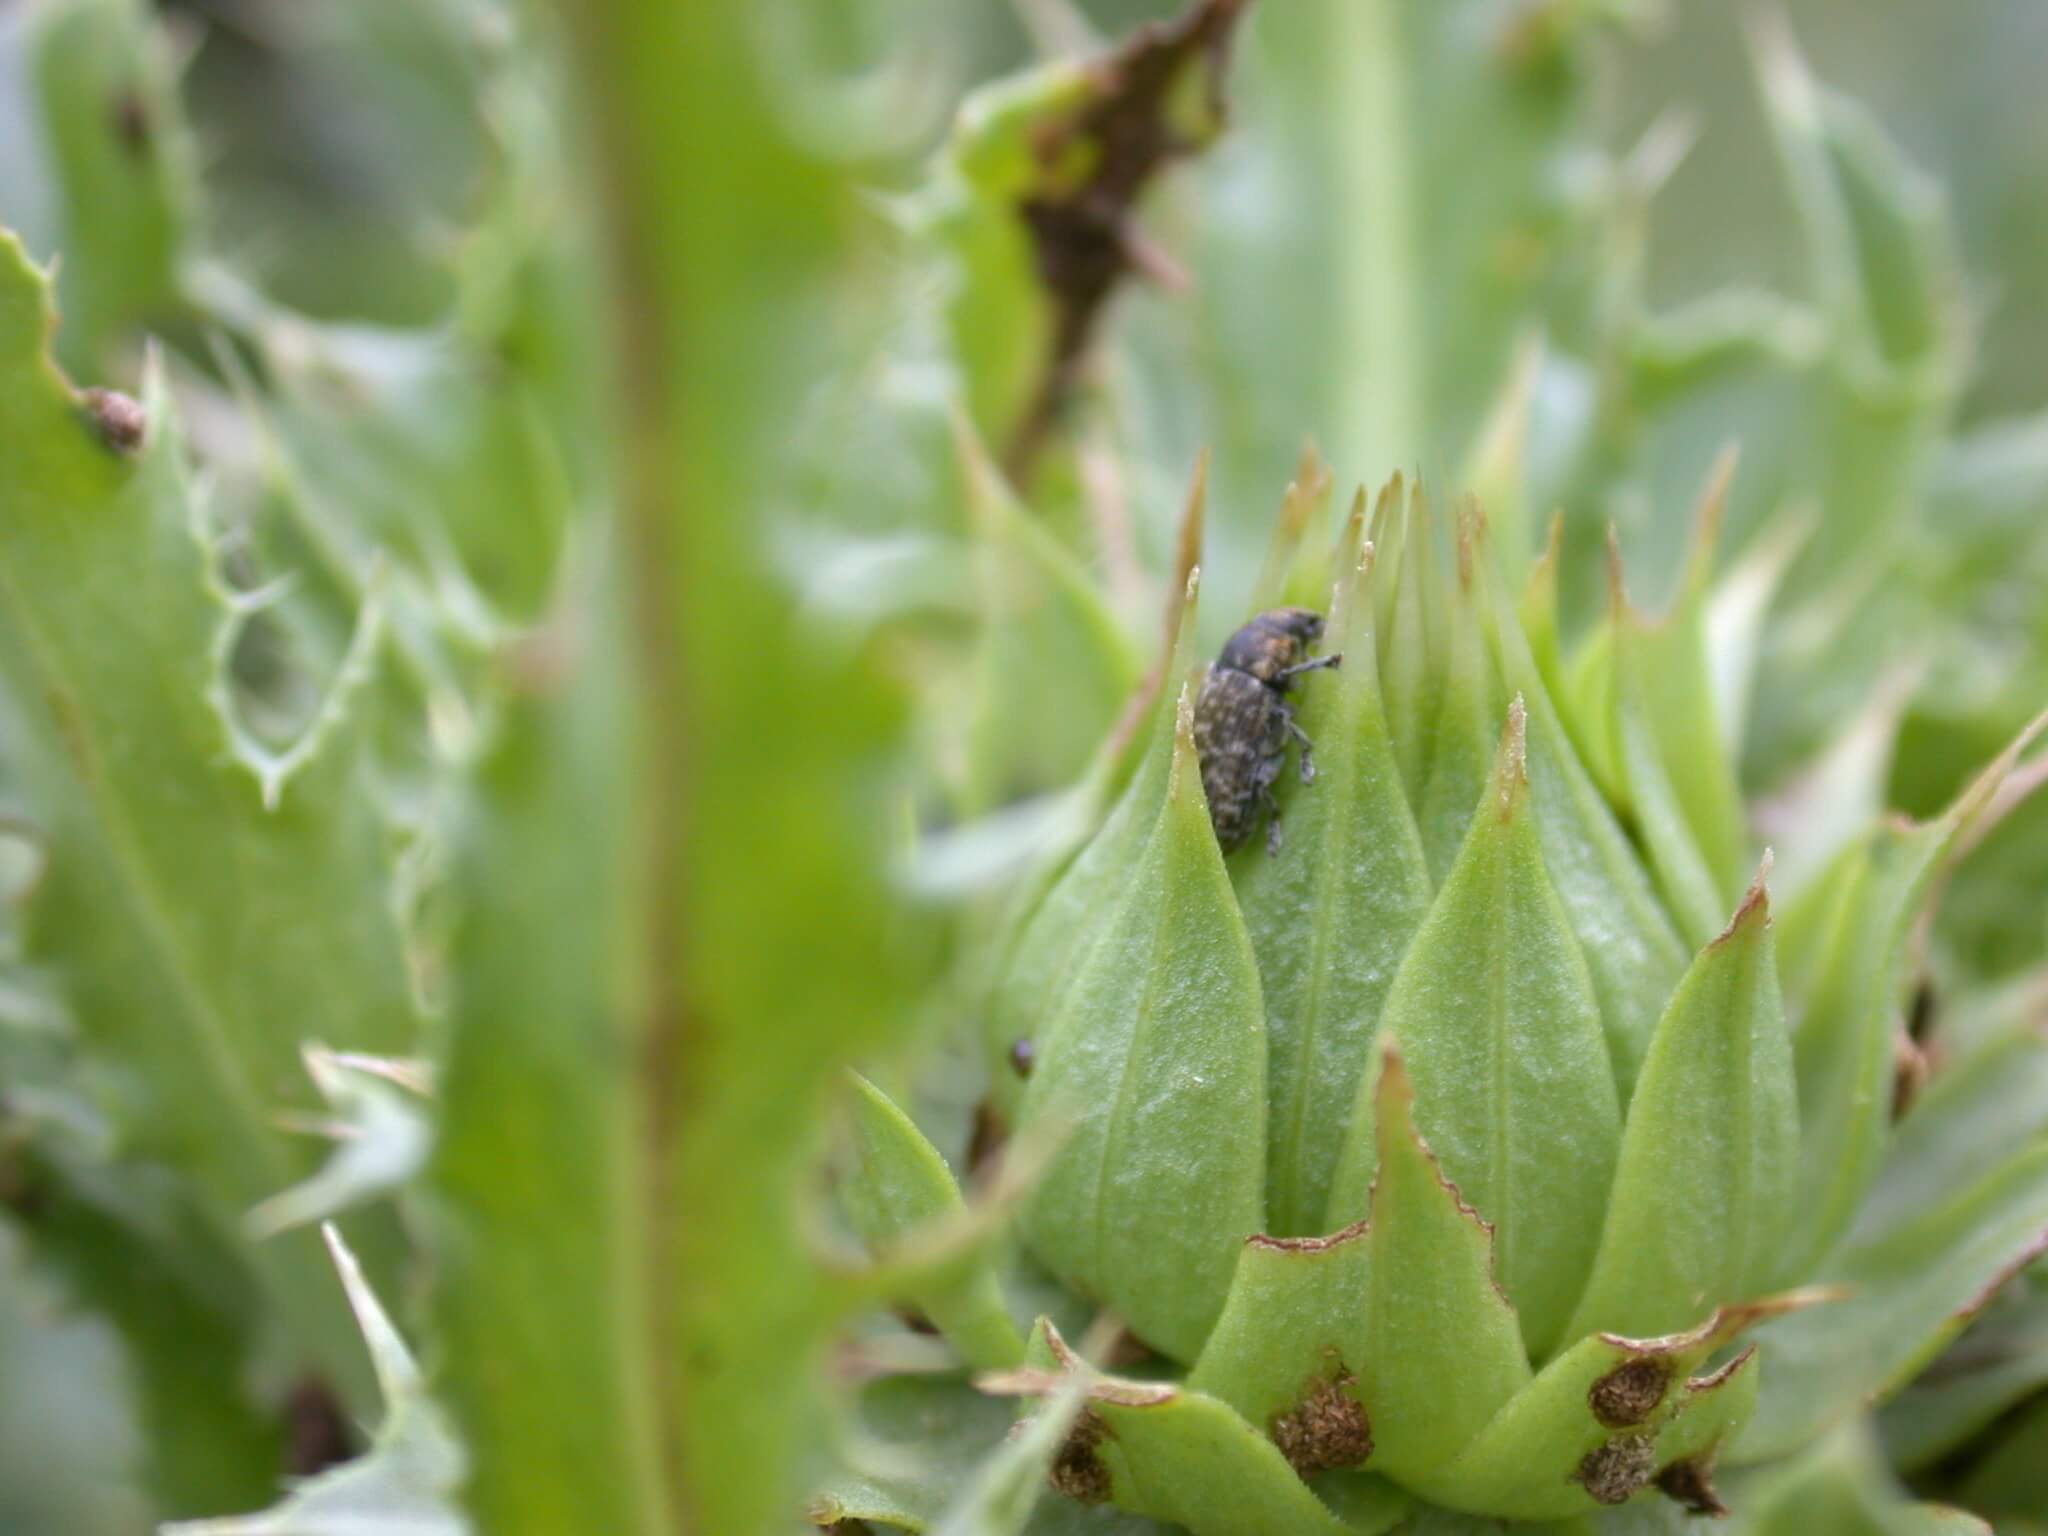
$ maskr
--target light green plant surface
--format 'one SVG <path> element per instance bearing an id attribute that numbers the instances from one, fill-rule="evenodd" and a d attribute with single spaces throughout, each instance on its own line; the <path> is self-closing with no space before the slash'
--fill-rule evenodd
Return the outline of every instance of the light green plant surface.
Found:
<path id="1" fill-rule="evenodd" d="M 907 158 L 906 35 L 936 71 L 1019 61 L 1011 21 L 971 8 L 848 6 L 842 29 L 636 0 L 529 11 L 464 0 L 307 25 L 304 55 L 376 89 L 418 149 L 372 179 L 436 227 L 262 246 L 232 65 L 215 36 L 192 58 L 138 0 L 44 0 L 1 19 L 0 313 L 0 1349 L 0 1527 L 116 1534 L 264 1509 L 199 1531 L 775 1531 L 831 1520 L 943 1533 L 1672 1530 L 1690 1519 L 1643 1478 L 1709 1459 L 1737 1532 L 1916 1532 L 2027 1527 L 2048 1505 L 2042 1244 L 2048 1221 L 2039 760 L 2004 752 L 2048 698 L 2041 422 L 1962 423 L 1973 295 L 1942 199 L 1869 115 L 1816 82 L 1773 12 L 1746 35 L 1808 278 L 1654 308 L 1646 276 L 1683 125 L 1616 143 L 1601 77 L 1632 69 L 1637 6 L 1274 0 L 1241 18 L 1232 54 L 1176 57 L 1166 113 L 1187 142 L 1134 212 L 1189 285 L 1124 283 L 1034 464 L 1011 457 L 1058 315 L 1016 207 L 1070 188 L 1101 150 L 1071 127 L 1116 81 L 1069 58 L 974 94 L 926 165 Z M 1217 855 L 1185 717 L 1204 659 L 1253 607 L 1285 598 L 1324 610 L 1344 665 L 1296 687 L 1321 775 L 1280 787 L 1285 843 Z M 359 1460 L 288 1489 L 285 1401 L 315 1382 L 367 1436 Z M 1309 1404 L 1372 1437 L 1365 1464 L 1290 1465 L 1280 1422 Z M 983 1095 L 1016 1136 L 1010 1180 L 964 1194 L 966 1106 Z M 1897 1023 L 1933 978 L 1932 1079 L 1894 1125 Z M 1599 1412 L 1600 1385 L 1630 1366 L 1659 1385 L 1633 1418 Z M 86 385 L 133 394 L 146 426 L 130 446 Z M 1086 1323 L 1100 1305 L 1136 1335 L 1135 1364 Z M 1336 489 L 1411 475 L 1352 514 Z"/>

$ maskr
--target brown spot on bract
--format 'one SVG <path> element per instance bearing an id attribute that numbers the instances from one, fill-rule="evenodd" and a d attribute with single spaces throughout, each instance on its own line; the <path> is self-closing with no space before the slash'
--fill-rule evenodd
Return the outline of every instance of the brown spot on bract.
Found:
<path id="1" fill-rule="evenodd" d="M 1084 1409 L 1055 1455 L 1048 1471 L 1048 1481 L 1053 1490 L 1077 1503 L 1094 1504 L 1107 1502 L 1112 1492 L 1110 1473 L 1098 1454 L 1098 1446 L 1109 1434 L 1108 1425 L 1091 1409 Z"/>
<path id="2" fill-rule="evenodd" d="M 1573 1477 L 1597 1503 L 1618 1506 L 1650 1482 L 1655 1472 L 1655 1438 L 1645 1433 L 1620 1436 L 1588 1453 L 1582 1460 Z"/>
<path id="3" fill-rule="evenodd" d="M 1659 1490 L 1693 1514 L 1723 1516 L 1731 1512 L 1720 1499 L 1711 1481 L 1711 1468 L 1705 1457 L 1672 1462 L 1657 1474 L 1655 1482 Z"/>
<path id="4" fill-rule="evenodd" d="M 1370 1457 L 1373 1447 L 1368 1417 L 1362 1405 L 1344 1390 L 1356 1380 L 1348 1371 L 1334 1379 L 1318 1378 L 1309 1385 L 1301 1401 L 1287 1413 L 1275 1416 L 1270 1427 L 1272 1440 L 1296 1471 L 1300 1474 L 1359 1466 Z"/>
<path id="5" fill-rule="evenodd" d="M 1669 1384 L 1670 1372 L 1666 1363 L 1655 1358 L 1639 1357 L 1624 1362 L 1595 1382 L 1588 1393 L 1589 1405 L 1595 1417 L 1604 1425 L 1611 1428 L 1629 1427 L 1643 1423 L 1663 1400 Z"/>
<path id="6" fill-rule="evenodd" d="M 80 400 L 96 433 L 102 442 L 119 454 L 132 455 L 141 449 L 146 433 L 146 416 L 140 403 L 130 396 L 105 388 L 89 388 L 80 392 Z"/>

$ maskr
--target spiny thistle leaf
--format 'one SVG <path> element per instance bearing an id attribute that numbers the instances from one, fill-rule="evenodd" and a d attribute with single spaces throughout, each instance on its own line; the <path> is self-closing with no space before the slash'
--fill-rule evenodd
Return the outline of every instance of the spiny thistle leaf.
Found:
<path id="1" fill-rule="evenodd" d="M 406 1185 L 425 1163 L 433 1135 L 425 1099 L 431 1091 L 424 1064 L 333 1051 L 311 1043 L 301 1051 L 307 1072 L 330 1107 L 332 1119 L 311 1128 L 336 1140 L 336 1150 L 312 1177 L 267 1199 L 247 1213 L 244 1226 L 259 1240 L 290 1228 L 329 1220 L 350 1208 Z"/>
<path id="2" fill-rule="evenodd" d="M 177 1523 L 163 1527 L 163 1536 L 358 1536 L 369 1531 L 391 1536 L 466 1536 L 472 1528 L 457 1510 L 453 1499 L 464 1472 L 463 1451 L 426 1391 L 424 1378 L 336 1229 L 331 1224 L 322 1230 L 376 1371 L 386 1414 L 366 1455 L 300 1484 L 275 1508 L 253 1515 Z"/>
<path id="3" fill-rule="evenodd" d="M 617 675 L 606 663 L 592 580 L 585 580 L 553 631 L 511 662 L 515 692 L 497 740 L 479 765 L 457 867 L 464 912 L 452 955 L 463 979 L 441 1089 L 442 1119 L 430 1173 L 441 1243 L 433 1310 L 440 1340 L 462 1366 L 447 1371 L 442 1389 L 473 1456 L 464 1503 L 482 1527 L 545 1530 L 591 1522 L 622 1533 L 659 1529 L 667 1519 L 645 1338 L 649 1314 L 643 1125 L 623 1107 L 603 1061 L 631 1059 L 624 1008 L 593 1006 L 588 978 L 608 973 L 622 902 L 602 872 L 621 852 L 622 763 L 606 748 L 624 707 Z M 575 840 L 554 833 L 566 816 L 582 829 Z M 574 1415 L 554 1411 L 562 1400 L 579 1404 Z"/>
<path id="4" fill-rule="evenodd" d="M 40 105 L 55 208 L 54 250 L 64 255 L 58 286 L 67 323 L 56 344 L 65 364 L 84 375 L 101 374 L 144 325 L 160 328 L 180 317 L 182 272 L 199 210 L 196 152 L 178 104 L 176 70 L 170 39 L 136 0 L 78 0 L 42 8 L 30 22 L 35 93 Z"/>
<path id="5" fill-rule="evenodd" d="M 42 351 L 52 323 L 47 284 L 11 238 L 0 237 L 0 445 L 14 475 L 0 542 L 0 661 L 22 731 L 24 773 L 49 860 L 27 920 L 29 952 L 62 969 L 82 1035 L 122 1068 L 117 1119 L 134 1145 L 187 1171 L 229 1219 L 296 1180 L 307 1161 L 273 1126 L 274 1095 L 300 1075 L 293 1061 L 301 1039 L 400 1055 L 416 1046 L 417 1021 L 388 888 L 380 825 L 348 730 L 333 731 L 316 760 L 302 765 L 274 808 L 266 807 L 257 775 L 238 761 L 208 695 L 216 680 L 215 636 L 228 617 L 159 373 L 140 403 L 73 393 Z M 300 1235 L 256 1251 L 283 1307 L 309 1320 L 305 1337 L 343 1380 L 360 1381 L 360 1352 L 321 1279 L 311 1238 Z"/>

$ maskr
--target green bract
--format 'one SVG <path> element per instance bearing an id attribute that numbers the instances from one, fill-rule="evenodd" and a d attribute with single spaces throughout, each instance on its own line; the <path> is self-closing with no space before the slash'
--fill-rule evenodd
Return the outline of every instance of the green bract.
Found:
<path id="1" fill-rule="evenodd" d="M 1640 1498 L 1718 1509 L 1717 1469 L 1795 1454 L 1941 1345 L 1966 1299 L 2029 1255 L 2048 1216 L 2048 1165 L 2037 1146 L 1993 1155 L 1949 1188 L 1889 1169 L 1903 969 L 1911 928 L 1954 845 L 1987 810 L 2032 729 L 1932 822 L 1887 824 L 1842 852 L 1781 930 L 1772 917 L 1767 850 L 1745 895 L 1734 872 L 1752 859 L 1704 679 L 1717 484 L 1704 501 L 1694 559 L 1670 614 L 1648 619 L 1619 598 L 1597 645 L 1598 684 L 1555 698 L 1520 615 L 1550 610 L 1542 587 L 1511 604 L 1476 505 L 1447 527 L 1418 490 L 1394 485 L 1323 554 L 1297 551 L 1302 520 L 1284 515 L 1279 538 L 1292 593 L 1327 591 L 1328 644 L 1345 662 L 1296 692 L 1320 773 L 1278 788 L 1286 841 L 1219 857 L 1201 799 L 1187 701 L 1200 679 L 1193 580 L 1134 772 L 1093 836 L 1013 916 L 984 1018 L 995 1080 L 1033 1064 L 1003 1109 L 1013 1132 L 1056 1142 L 1016 1224 L 1026 1252 L 1077 1297 L 1112 1313 L 1156 1372 L 1124 1383 L 1101 1374 L 1041 1318 L 1026 1370 L 988 1378 L 985 1389 L 1031 1397 L 1083 1376 L 1088 1404 L 1051 1463 L 1055 1491 L 1208 1532 L 1383 1529 L 1428 1507 L 1514 1521 L 1571 1521 Z M 1499 729 L 1450 855 L 1433 875 L 1409 787 L 1471 782 L 1486 721 Z M 1418 743 L 1395 726 L 1401 680 L 1457 671 L 1456 683 L 1424 687 L 1442 710 Z M 905 1161 L 863 1134 L 870 1183 Z M 954 1337 L 958 1284 L 930 1299 L 932 1320 Z M 1679 931 L 1702 934 L 1690 964 L 1669 964 Z M 1576 743 L 1605 741 L 1613 752 L 1597 775 Z M 863 1119 L 896 1114 L 862 1084 Z"/>
<path id="2" fill-rule="evenodd" d="M 0 7 L 0 1520 L 5 1536 L 783 1536 L 805 1518 L 839 1536 L 1672 1535 L 1725 1508 L 1730 1536 L 2040 1536 L 2048 1492 L 2048 794 L 2037 715 L 2048 688 L 2048 422 L 1972 379 L 1973 341 L 2025 361 L 2031 258 L 1998 260 L 1999 195 L 2035 184 L 1976 70 L 1897 71 L 1964 193 L 1956 221 L 1868 114 L 1820 84 L 1770 10 L 1609 0 L 431 1 L 331 6 L 29 0 Z M 1870 5 L 1799 10 L 1845 68 L 1915 58 L 1918 28 L 1954 30 L 2032 91 L 2021 6 Z M 1253 730 L 1276 701 L 1204 669 L 1247 619 L 1297 605 L 1327 620 L 1286 700 L 1320 767 L 1309 784 Z M 1276 786 L 1283 837 L 1219 852 L 1201 760 L 1229 726 Z M 1689 279 L 1675 248 L 1805 282 L 1657 305 Z M 1723 130 L 1758 109 L 1782 178 Z M 1675 47 L 1633 25 L 1675 8 Z M 1148 18 L 1098 41 L 1084 15 Z"/>

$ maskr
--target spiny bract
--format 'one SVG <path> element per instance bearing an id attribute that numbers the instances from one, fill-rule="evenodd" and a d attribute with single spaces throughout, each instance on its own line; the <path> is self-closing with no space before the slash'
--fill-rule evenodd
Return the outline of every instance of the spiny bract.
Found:
<path id="1" fill-rule="evenodd" d="M 1090 837 L 1031 881 L 1004 936 L 984 1017 L 996 1116 L 1029 1151 L 1016 1227 L 1029 1258 L 1065 1291 L 1022 1340 L 991 1269 L 961 1260 L 911 1297 L 973 1365 L 986 1393 L 1049 1402 L 1073 1424 L 1051 1453 L 1054 1490 L 1209 1534 L 1383 1531 L 1428 1509 L 1523 1522 L 1574 1521 L 1632 1501 L 1757 1521 L 1867 1453 L 1849 1425 L 1866 1399 L 1911 1375 L 2048 1219 L 2037 1148 L 1967 1172 L 1967 1190 L 1920 1188 L 1891 1155 L 1909 937 L 1948 856 L 1986 814 L 2025 737 L 1934 821 L 1874 826 L 1786 891 L 1751 840 L 1719 716 L 1705 626 L 1725 464 L 1701 501 L 1694 549 L 1669 612 L 1652 618 L 1630 604 L 1616 566 L 1609 617 L 1567 670 L 1554 627 L 1555 548 L 1521 593 L 1509 591 L 1476 502 L 1447 519 L 1398 479 L 1344 522 L 1331 551 L 1297 548 L 1304 519 L 1283 520 L 1256 603 L 1328 607 L 1328 645 L 1346 664 L 1298 706 L 1322 768 L 1312 792 L 1290 784 L 1286 849 L 1219 851 L 1195 752 L 1196 576 L 1145 732 L 1106 751 L 1089 786 L 1104 810 Z M 949 1175 L 906 1118 L 869 1089 L 851 1204 L 872 1241 L 958 1202 Z M 1125 1330 L 1074 1348 L 1051 1313 L 1082 1321 L 1098 1307 Z M 1140 1381 L 1098 1367 L 1107 1347 L 1149 1363 Z M 929 1198 L 885 1211 L 885 1193 L 921 1181 Z M 1915 1132 L 1969 1105 L 1923 1104 Z M 1021 1039 L 1035 1057 L 1027 1078 L 1004 1065 Z"/>

